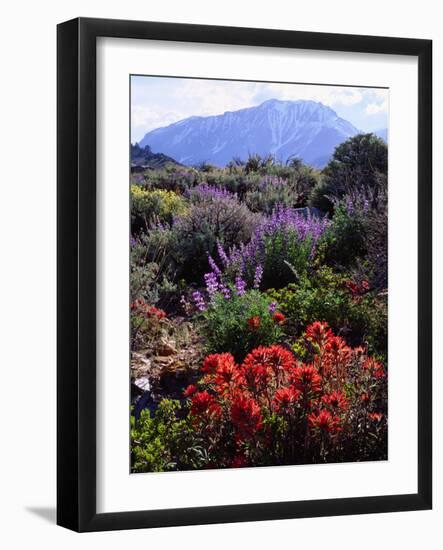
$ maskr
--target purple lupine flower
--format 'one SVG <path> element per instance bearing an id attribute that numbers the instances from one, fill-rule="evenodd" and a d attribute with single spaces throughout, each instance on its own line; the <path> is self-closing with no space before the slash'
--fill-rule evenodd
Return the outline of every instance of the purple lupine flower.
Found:
<path id="1" fill-rule="evenodd" d="M 130 238 L 130 246 L 131 248 L 135 246 L 136 246 L 137 242 L 135 238 L 131 235 Z"/>
<path id="2" fill-rule="evenodd" d="M 219 288 L 219 284 L 217 279 L 217 275 L 213 272 L 209 272 L 204 275 L 204 278 L 207 292 L 211 299 L 213 298 Z"/>
<path id="3" fill-rule="evenodd" d="M 221 270 L 220 269 L 210 254 L 208 254 L 208 258 L 209 264 L 213 272 L 218 276 L 221 274 Z"/>
<path id="4" fill-rule="evenodd" d="M 235 280 L 235 286 L 237 295 L 240 296 L 244 295 L 246 292 L 246 282 L 241 278 L 238 274 Z"/>
<path id="5" fill-rule="evenodd" d="M 260 264 L 259 263 L 256 267 L 254 277 L 253 287 L 256 289 L 258 289 L 260 285 L 263 275 L 263 266 Z"/>
<path id="6" fill-rule="evenodd" d="M 218 254 L 223 266 L 225 267 L 229 264 L 229 260 L 227 255 L 220 241 L 218 239 L 217 241 L 217 250 Z"/>
<path id="7" fill-rule="evenodd" d="M 231 198 L 236 198 L 236 195 L 230 192 L 222 187 L 218 187 L 205 183 L 201 183 L 193 188 L 186 192 L 187 198 L 193 199 L 197 201 L 201 201 L 222 199 Z"/>
<path id="8" fill-rule="evenodd" d="M 237 275 L 251 281 L 256 289 L 260 284 L 263 276 L 263 268 L 266 262 L 268 243 L 277 237 L 284 243 L 289 243 L 296 240 L 308 247 L 308 253 L 312 257 L 315 252 L 317 242 L 330 223 L 327 217 L 320 217 L 313 215 L 308 211 L 299 211 L 293 208 L 282 205 L 277 205 L 270 216 L 264 218 L 262 222 L 258 225 L 250 241 L 246 244 L 231 248 L 228 255 L 218 242 L 217 250 L 222 262 L 223 272 L 237 273 Z"/>
<path id="9" fill-rule="evenodd" d="M 277 308 L 278 303 L 274 301 L 270 303 L 268 307 L 269 312 L 271 315 L 275 313 Z"/>
<path id="10" fill-rule="evenodd" d="M 197 290 L 192 293 L 192 297 L 196 306 L 199 311 L 205 311 L 206 307 L 206 305 L 203 297 L 200 291 Z"/>
<path id="11" fill-rule="evenodd" d="M 229 287 L 225 285 L 221 285 L 220 290 L 223 295 L 225 299 L 230 299 L 231 295 L 231 291 Z"/>

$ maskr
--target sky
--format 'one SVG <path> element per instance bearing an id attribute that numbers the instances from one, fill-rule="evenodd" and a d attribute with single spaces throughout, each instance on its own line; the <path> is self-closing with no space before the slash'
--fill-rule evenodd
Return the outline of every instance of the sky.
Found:
<path id="1" fill-rule="evenodd" d="M 339 116 L 349 121 L 359 130 L 368 132 L 388 127 L 388 112 L 389 90 L 385 89 L 299 84 L 287 84 L 160 77 L 140 76 L 131 76 L 131 143 L 139 142 L 148 131 L 165 126 L 191 116 L 205 116 L 222 114 L 227 111 L 232 111 L 248 107 L 256 106 L 269 99 L 295 100 L 306 99 L 320 102 L 334 109 Z"/>

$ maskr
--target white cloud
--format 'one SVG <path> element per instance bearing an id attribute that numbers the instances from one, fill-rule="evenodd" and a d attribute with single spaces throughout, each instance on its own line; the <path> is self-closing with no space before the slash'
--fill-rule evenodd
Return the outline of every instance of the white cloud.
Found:
<path id="1" fill-rule="evenodd" d="M 364 98 L 362 91 L 358 88 L 350 88 L 330 86 L 312 85 L 280 85 L 268 84 L 269 91 L 273 91 L 278 99 L 308 99 L 320 102 L 331 107 L 338 104 L 345 105 L 354 105 L 360 103 Z"/>
<path id="2" fill-rule="evenodd" d="M 368 115 L 375 115 L 381 113 L 386 113 L 387 111 L 387 101 L 385 98 L 384 100 L 378 103 L 374 102 L 368 103 L 365 108 L 365 114 Z"/>
<path id="3" fill-rule="evenodd" d="M 188 112 L 188 116 L 194 115 L 205 116 L 221 114 L 227 111 L 236 110 L 257 104 L 252 100 L 257 92 L 257 83 L 239 82 L 235 83 L 235 89 L 231 82 L 221 81 L 199 80 L 190 79 L 183 82 L 181 86 L 176 88 L 174 92 L 174 100 Z"/>

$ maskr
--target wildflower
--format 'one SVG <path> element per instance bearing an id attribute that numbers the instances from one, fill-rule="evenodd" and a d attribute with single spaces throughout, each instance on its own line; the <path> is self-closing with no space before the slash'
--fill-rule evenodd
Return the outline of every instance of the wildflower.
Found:
<path id="1" fill-rule="evenodd" d="M 246 385 L 251 392 L 256 393 L 264 391 L 268 386 L 271 377 L 271 373 L 267 366 L 262 364 L 243 364 L 240 371 L 239 381 L 242 385 Z"/>
<path id="2" fill-rule="evenodd" d="M 191 396 L 197 392 L 197 386 L 193 384 L 191 384 L 187 386 L 188 387 L 184 390 L 183 395 L 186 399 L 187 398 Z"/>
<path id="3" fill-rule="evenodd" d="M 224 267 L 225 267 L 229 264 L 229 260 L 227 255 L 226 254 L 220 241 L 218 239 L 217 242 L 217 251 L 220 259 Z"/>
<path id="4" fill-rule="evenodd" d="M 251 438 L 255 433 L 258 430 L 262 427 L 263 422 L 260 408 L 253 398 L 251 398 L 243 394 L 237 394 L 234 398 L 231 408 L 231 418 L 234 425 L 241 434 L 247 438 Z"/>
<path id="5" fill-rule="evenodd" d="M 334 409 L 340 409 L 345 410 L 348 404 L 347 400 L 344 394 L 340 391 L 334 391 L 330 394 L 327 394 L 322 397 L 322 402 L 326 405 L 331 407 Z"/>
<path id="6" fill-rule="evenodd" d="M 159 320 L 160 320 L 166 317 L 166 313 L 162 310 L 155 307 L 156 306 L 151 306 L 146 312 L 146 315 L 149 317 L 155 317 Z"/>
<path id="7" fill-rule="evenodd" d="M 206 307 L 206 305 L 203 297 L 200 291 L 197 290 L 192 293 L 192 297 L 196 306 L 199 311 L 205 311 Z"/>
<path id="8" fill-rule="evenodd" d="M 197 416 L 206 413 L 211 405 L 214 403 L 214 397 L 205 390 L 194 394 L 191 399 L 191 413 Z"/>
<path id="9" fill-rule="evenodd" d="M 247 320 L 247 323 L 250 329 L 253 330 L 260 328 L 261 320 L 259 316 L 253 316 Z"/>
<path id="10" fill-rule="evenodd" d="M 253 287 L 256 289 L 258 289 L 260 285 L 263 275 L 263 266 L 259 264 L 259 265 L 256 266 L 254 277 Z"/>
<path id="11" fill-rule="evenodd" d="M 211 255 L 208 254 L 208 258 L 209 264 L 212 270 L 216 276 L 219 276 L 221 274 L 221 270 L 220 269 L 214 260 Z"/>
<path id="12" fill-rule="evenodd" d="M 191 414 L 196 417 L 204 415 L 212 416 L 217 418 L 221 416 L 221 407 L 216 401 L 214 396 L 210 394 L 205 390 L 205 391 L 194 393 L 191 399 Z"/>
<path id="13" fill-rule="evenodd" d="M 358 296 L 359 292 L 359 288 L 357 284 L 355 282 L 351 280 L 347 280 L 344 284 L 351 294 L 354 297 Z"/>
<path id="14" fill-rule="evenodd" d="M 279 312 L 275 312 L 273 316 L 273 319 L 276 324 L 281 325 L 284 323 L 286 318 L 285 317 L 282 313 Z"/>
<path id="15" fill-rule="evenodd" d="M 362 365 L 363 369 L 369 371 L 372 376 L 377 379 L 379 379 L 385 376 L 385 371 L 383 365 L 373 359 L 368 357 L 369 358 L 366 358 Z"/>
<path id="16" fill-rule="evenodd" d="M 340 421 L 339 417 L 332 415 L 327 409 L 323 409 L 316 413 L 311 413 L 308 417 L 308 422 L 311 427 L 320 431 L 332 434 L 335 433 L 341 429 L 340 425 Z"/>
<path id="17" fill-rule="evenodd" d="M 273 345 L 268 347 L 260 346 L 247 355 L 243 363 L 243 368 L 246 368 L 258 366 L 263 366 L 271 370 L 275 375 L 280 371 L 290 371 L 295 364 L 295 361 L 292 353 L 281 346 L 277 345 Z"/>
<path id="18" fill-rule="evenodd" d="M 223 353 L 224 357 L 220 359 L 215 375 L 214 379 L 215 383 L 222 392 L 234 382 L 238 376 L 238 368 L 234 361 L 233 357 L 228 354 L 224 354 Z"/>
<path id="19" fill-rule="evenodd" d="M 231 295 L 231 291 L 229 287 L 224 285 L 221 285 L 220 288 L 220 290 L 223 295 L 225 299 L 230 299 Z"/>
<path id="20" fill-rule="evenodd" d="M 274 395 L 273 403 L 274 407 L 277 412 L 287 409 L 295 404 L 299 398 L 301 394 L 301 392 L 292 386 L 288 386 L 277 389 Z"/>
<path id="21" fill-rule="evenodd" d="M 323 346 L 329 338 L 333 336 L 333 334 L 329 326 L 325 321 L 324 323 L 317 321 L 308 326 L 306 330 L 306 338 L 310 341 L 321 346 Z"/>
<path id="22" fill-rule="evenodd" d="M 364 403 L 368 403 L 370 401 L 370 397 L 368 393 L 364 392 L 360 395 L 361 402 L 362 401 Z"/>
<path id="23" fill-rule="evenodd" d="M 271 315 L 275 313 L 277 308 L 278 303 L 274 301 L 270 303 L 268 307 L 269 312 Z"/>
<path id="24" fill-rule="evenodd" d="M 313 365 L 304 366 L 296 367 L 292 372 L 292 379 L 296 388 L 303 392 L 305 395 L 309 393 L 317 393 L 321 391 L 322 377 L 318 373 L 317 369 Z"/>
<path id="25" fill-rule="evenodd" d="M 204 275 L 204 277 L 206 288 L 208 294 L 211 299 L 215 296 L 216 293 L 219 288 L 219 283 L 217 279 L 217 275 L 213 272 L 209 272 Z"/>
<path id="26" fill-rule="evenodd" d="M 240 275 L 238 275 L 235 280 L 235 286 L 238 297 L 244 295 L 246 292 L 246 282 L 242 279 Z"/>
<path id="27" fill-rule="evenodd" d="M 372 420 L 376 422 L 380 422 L 383 417 L 383 415 L 382 413 L 374 412 L 372 413 L 368 413 L 368 417 Z"/>
<path id="28" fill-rule="evenodd" d="M 201 370 L 205 373 L 211 374 L 215 374 L 218 369 L 223 365 L 236 365 L 233 356 L 229 353 L 223 353 L 221 354 L 214 354 L 208 355 L 205 359 Z"/>

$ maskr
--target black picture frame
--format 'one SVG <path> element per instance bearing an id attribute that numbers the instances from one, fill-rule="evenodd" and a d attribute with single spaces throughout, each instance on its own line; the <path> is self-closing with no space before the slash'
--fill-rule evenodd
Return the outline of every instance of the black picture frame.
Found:
<path id="1" fill-rule="evenodd" d="M 57 364 L 57 454 L 57 524 L 78 532 L 295 518 L 431 509 L 432 502 L 432 208 L 432 42 L 428 40 L 211 26 L 149 22 L 80 18 L 58 24 L 57 164 L 58 196 L 57 289 Z M 408 55 L 418 57 L 418 355 L 418 449 L 417 494 L 234 505 L 112 513 L 96 513 L 96 506 L 96 195 L 96 41 L 98 37 L 143 39 L 349 52 Z"/>

